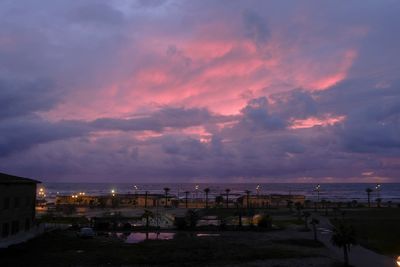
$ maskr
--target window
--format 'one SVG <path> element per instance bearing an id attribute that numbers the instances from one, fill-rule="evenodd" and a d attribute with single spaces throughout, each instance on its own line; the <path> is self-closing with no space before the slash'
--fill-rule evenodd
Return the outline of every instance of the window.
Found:
<path id="1" fill-rule="evenodd" d="M 20 198 L 19 197 L 15 197 L 14 200 L 14 206 L 15 208 L 19 208 L 20 204 Z"/>
<path id="2" fill-rule="evenodd" d="M 9 224 L 7 223 L 3 223 L 2 228 L 2 237 L 4 238 L 8 236 L 9 234 Z"/>
<path id="3" fill-rule="evenodd" d="M 3 209 L 6 210 L 10 208 L 10 199 L 11 198 L 8 197 L 4 198 L 3 203 Z"/>
<path id="4" fill-rule="evenodd" d="M 19 222 L 17 221 L 12 221 L 11 228 L 11 234 L 14 235 L 18 233 L 19 231 Z"/>
<path id="5" fill-rule="evenodd" d="M 25 223 L 25 231 L 29 231 L 30 227 L 30 219 L 28 218 L 26 218 Z"/>

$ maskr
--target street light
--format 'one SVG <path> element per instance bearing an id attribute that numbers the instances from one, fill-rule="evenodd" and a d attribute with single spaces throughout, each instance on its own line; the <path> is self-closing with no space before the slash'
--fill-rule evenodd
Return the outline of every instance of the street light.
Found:
<path id="1" fill-rule="evenodd" d="M 39 197 L 43 199 L 43 198 L 47 197 L 46 196 L 44 188 L 40 188 L 38 194 Z"/>
<path id="2" fill-rule="evenodd" d="M 198 195 L 199 185 L 195 185 L 195 190 L 196 194 L 195 192 L 196 197 L 195 201 L 196 205 L 197 208 L 198 202 Z"/>
<path id="3" fill-rule="evenodd" d="M 113 190 L 112 188 L 111 193 L 113 197 L 115 196 L 115 192 L 116 192 L 114 188 Z"/>
<path id="4" fill-rule="evenodd" d="M 380 198 L 380 196 L 381 184 L 377 183 L 379 184 L 376 184 L 375 190 L 377 191 L 377 197 Z"/>
<path id="5" fill-rule="evenodd" d="M 317 199 L 319 202 L 320 198 L 320 187 L 321 187 L 319 183 L 315 188 L 315 190 L 317 193 Z"/>
<path id="6" fill-rule="evenodd" d="M 261 187 L 259 184 L 256 186 L 257 196 L 259 194 Z"/>

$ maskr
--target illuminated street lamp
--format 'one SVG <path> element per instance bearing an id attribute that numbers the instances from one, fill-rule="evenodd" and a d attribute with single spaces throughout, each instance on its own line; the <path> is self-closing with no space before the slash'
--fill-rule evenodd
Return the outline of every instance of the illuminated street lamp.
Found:
<path id="1" fill-rule="evenodd" d="M 199 185 L 195 185 L 195 190 L 196 194 L 195 192 L 196 197 L 195 202 L 196 200 L 196 208 L 198 204 L 198 195 Z"/>
<path id="2" fill-rule="evenodd" d="M 260 205 L 260 195 L 259 195 L 261 187 L 259 183 L 256 187 L 257 197 L 257 205 Z"/>
<path id="3" fill-rule="evenodd" d="M 377 197 L 380 198 L 381 184 L 377 183 L 379 184 L 376 184 L 375 189 L 377 192 Z"/>
<path id="4" fill-rule="evenodd" d="M 116 193 L 115 189 L 112 189 L 111 191 L 111 195 L 114 197 Z"/>
<path id="5" fill-rule="evenodd" d="M 319 202 L 320 198 L 320 187 L 321 187 L 319 183 L 315 188 L 315 190 L 317 193 L 317 199 Z"/>
<path id="6" fill-rule="evenodd" d="M 46 197 L 45 191 L 44 188 L 40 188 L 38 194 L 39 198 L 43 198 L 42 199 Z"/>

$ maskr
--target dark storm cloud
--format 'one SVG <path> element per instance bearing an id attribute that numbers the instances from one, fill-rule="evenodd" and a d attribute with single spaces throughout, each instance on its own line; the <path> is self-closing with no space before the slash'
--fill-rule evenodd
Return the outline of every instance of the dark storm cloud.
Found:
<path id="1" fill-rule="evenodd" d="M 115 25 L 119 25 L 123 22 L 124 18 L 123 13 L 115 9 L 111 6 L 104 2 L 100 2 L 96 3 L 85 4 L 75 9 L 70 11 L 70 15 L 72 20 L 77 22 L 86 23 L 92 23 L 104 25 L 107 24 Z"/>
<path id="2" fill-rule="evenodd" d="M 0 123 L 0 158 L 19 151 L 23 151 L 37 145 L 54 141 L 67 139 L 75 137 L 79 137 L 87 133 L 88 131 L 87 127 L 82 123 L 63 121 L 55 123 L 47 122 L 35 116 L 14 118 L 7 120 L 2 120 Z"/>
<path id="3" fill-rule="evenodd" d="M 42 80 L 27 81 L 19 80 L 0 79 L 0 119 L 11 118 L 17 116 L 26 115 L 38 111 L 46 111 L 52 108 L 58 101 L 60 96 L 58 94 L 54 89 L 54 85 L 50 81 Z"/>
<path id="4" fill-rule="evenodd" d="M 266 44 L 270 35 L 270 32 L 267 25 L 266 21 L 260 16 L 256 13 L 254 11 L 246 10 L 243 14 L 243 18 L 246 36 L 252 39 L 258 46 L 262 46 Z"/>
<path id="5" fill-rule="evenodd" d="M 242 118 L 238 126 L 238 127 L 246 129 L 250 131 L 260 130 L 269 130 L 284 129 L 287 123 L 282 117 L 278 115 L 270 114 L 267 98 L 263 97 L 257 99 L 253 99 L 249 102 L 247 106 L 242 109 Z"/>
<path id="6" fill-rule="evenodd" d="M 100 129 L 118 130 L 129 131 L 137 131 L 146 130 L 160 132 L 166 127 L 177 128 L 185 128 L 193 126 L 203 125 L 209 123 L 215 123 L 220 122 L 229 121 L 233 118 L 229 116 L 218 116 L 212 114 L 206 109 L 190 108 L 192 109 L 166 107 L 148 116 L 130 119 L 122 119 L 104 118 L 95 120 L 90 124 L 94 127 Z"/>

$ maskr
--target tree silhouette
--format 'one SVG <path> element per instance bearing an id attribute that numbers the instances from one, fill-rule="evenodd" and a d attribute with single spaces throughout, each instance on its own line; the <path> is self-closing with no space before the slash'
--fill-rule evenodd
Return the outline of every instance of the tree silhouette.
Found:
<path id="1" fill-rule="evenodd" d="M 308 219 L 311 215 L 311 213 L 306 211 L 304 212 L 303 213 L 304 221 L 305 225 L 305 229 L 307 230 L 309 229 L 308 224 Z"/>
<path id="2" fill-rule="evenodd" d="M 229 194 L 231 190 L 229 189 L 225 189 L 226 195 L 226 208 L 230 207 L 228 206 L 229 204 Z"/>
<path id="3" fill-rule="evenodd" d="M 183 192 L 185 193 L 185 207 L 188 208 L 188 196 L 190 192 L 188 191 Z"/>
<path id="4" fill-rule="evenodd" d="M 343 248 L 345 266 L 349 266 L 349 257 L 348 252 L 349 254 L 350 245 L 358 244 L 357 243 L 356 238 L 356 234 L 354 228 L 350 225 L 346 224 L 343 222 L 339 222 L 339 224 L 334 227 L 333 232 L 331 239 L 332 244 L 340 248 Z"/>
<path id="5" fill-rule="evenodd" d="M 206 209 L 208 209 L 208 195 L 210 191 L 210 189 L 209 188 L 205 188 L 204 190 L 206 199 Z"/>
<path id="6" fill-rule="evenodd" d="M 312 225 L 314 236 L 314 241 L 318 241 L 317 236 L 317 230 L 316 226 L 319 224 L 319 220 L 315 218 L 312 218 L 311 222 L 309 223 Z"/>
<path id="7" fill-rule="evenodd" d="M 168 205 L 167 206 L 168 203 L 168 193 L 170 190 L 170 188 L 166 187 L 164 188 L 165 196 L 165 209 Z"/>
<path id="8" fill-rule="evenodd" d="M 296 202 L 295 205 L 297 212 L 298 220 L 301 220 L 301 211 L 303 207 L 302 206 L 300 202 Z"/>
<path id="9" fill-rule="evenodd" d="M 382 199 L 381 198 L 377 198 L 376 201 L 377 203 L 377 207 L 380 208 L 381 206 Z"/>
<path id="10" fill-rule="evenodd" d="M 145 208 L 147 208 L 148 192 L 149 191 L 145 191 L 145 206 L 144 204 Z"/>
<path id="11" fill-rule="evenodd" d="M 245 190 L 246 195 L 247 207 L 249 210 L 250 206 L 250 195 L 251 191 L 249 190 Z"/>
<path id="12" fill-rule="evenodd" d="M 371 188 L 368 188 L 365 190 L 367 194 L 368 204 L 369 209 L 371 207 L 370 202 L 370 196 L 373 191 Z"/>
<path id="13" fill-rule="evenodd" d="M 191 209 L 187 211 L 185 218 L 190 228 L 194 229 L 196 226 L 199 219 L 199 216 L 195 210 L 191 210 Z"/>
<path id="14" fill-rule="evenodd" d="M 143 214 L 142 217 L 143 218 L 147 219 L 146 220 L 146 228 L 148 231 L 149 227 L 149 217 L 153 217 L 154 216 L 152 212 L 151 211 L 146 209 Z"/>

